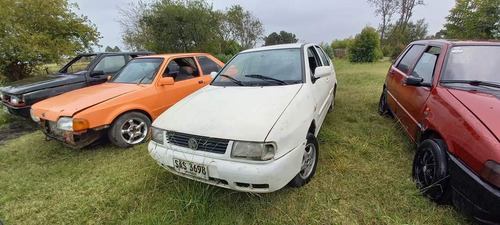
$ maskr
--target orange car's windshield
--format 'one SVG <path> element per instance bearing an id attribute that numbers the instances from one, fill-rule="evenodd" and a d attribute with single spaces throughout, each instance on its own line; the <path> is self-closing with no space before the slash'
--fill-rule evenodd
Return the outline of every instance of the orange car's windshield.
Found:
<path id="1" fill-rule="evenodd" d="M 159 69 L 164 60 L 160 58 L 141 58 L 139 59 L 134 59 L 129 62 L 125 67 L 109 80 L 108 82 L 115 83 L 135 83 L 150 84 L 153 80 Z"/>

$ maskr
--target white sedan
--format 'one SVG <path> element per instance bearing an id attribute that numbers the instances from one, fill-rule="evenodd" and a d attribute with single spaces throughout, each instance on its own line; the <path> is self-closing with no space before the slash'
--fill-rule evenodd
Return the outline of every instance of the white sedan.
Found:
<path id="1" fill-rule="evenodd" d="M 152 123 L 152 138 L 148 147 L 151 156 L 160 166 L 177 175 L 202 182 L 239 191 L 263 193 L 276 191 L 288 184 L 293 187 L 300 187 L 308 183 L 315 173 L 319 150 L 316 137 L 328 111 L 333 108 L 337 83 L 334 66 L 323 50 L 317 44 L 286 44 L 259 48 L 243 51 L 230 60 L 218 74 L 211 74 L 215 77 L 211 84 L 188 96 L 163 113 Z"/>

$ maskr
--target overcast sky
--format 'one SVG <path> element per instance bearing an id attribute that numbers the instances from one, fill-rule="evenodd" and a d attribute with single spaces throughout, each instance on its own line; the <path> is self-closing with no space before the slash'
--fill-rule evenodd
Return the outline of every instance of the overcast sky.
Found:
<path id="1" fill-rule="evenodd" d="M 259 18 L 264 25 L 265 35 L 283 30 L 296 34 L 300 42 L 330 42 L 335 39 L 341 39 L 356 35 L 367 25 L 377 28 L 381 18 L 374 15 L 374 8 L 370 7 L 366 0 L 205 0 L 209 3 L 213 3 L 214 9 L 223 9 L 235 4 L 241 5 L 244 9 L 252 12 L 255 17 Z M 123 49 L 120 26 L 116 21 L 119 16 L 119 7 L 123 7 L 132 2 L 137 2 L 137 0 L 70 0 L 79 4 L 80 9 L 76 13 L 87 16 L 97 27 L 102 37 L 99 43 L 104 46 L 101 51 L 107 46 L 118 46 Z M 425 6 L 419 6 L 415 8 L 412 20 L 424 18 L 429 25 L 429 34 L 434 34 L 442 28 L 449 11 L 455 4 L 455 0 L 427 0 Z"/>

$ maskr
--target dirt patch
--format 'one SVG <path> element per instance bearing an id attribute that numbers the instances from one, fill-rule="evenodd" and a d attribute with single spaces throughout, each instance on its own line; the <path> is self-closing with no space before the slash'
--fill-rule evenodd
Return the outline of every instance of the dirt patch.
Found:
<path id="1" fill-rule="evenodd" d="M 35 123 L 31 121 L 25 120 L 17 120 L 19 121 L 14 121 L 9 124 L 4 125 L 0 127 L 0 145 L 3 145 L 4 142 L 18 137 L 22 135 L 36 131 L 38 129 L 38 125 Z"/>

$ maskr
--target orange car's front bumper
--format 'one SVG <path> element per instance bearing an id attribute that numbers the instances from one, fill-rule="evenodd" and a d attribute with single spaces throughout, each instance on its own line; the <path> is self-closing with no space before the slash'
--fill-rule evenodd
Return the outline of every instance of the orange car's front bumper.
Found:
<path id="1" fill-rule="evenodd" d="M 101 138 L 102 134 L 101 130 L 98 131 L 90 129 L 85 131 L 75 132 L 62 130 L 57 128 L 56 123 L 49 121 L 43 120 L 38 123 L 41 129 L 46 136 L 52 139 L 55 139 L 72 148 L 79 149 L 89 145 L 93 143 Z"/>

